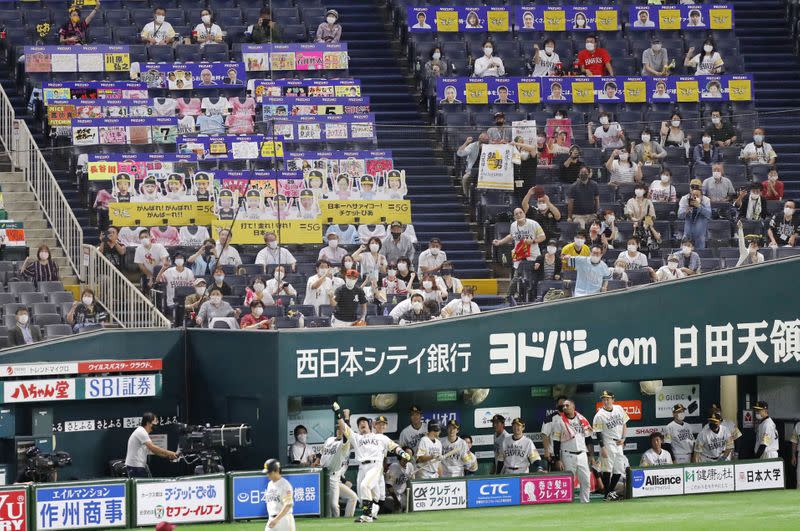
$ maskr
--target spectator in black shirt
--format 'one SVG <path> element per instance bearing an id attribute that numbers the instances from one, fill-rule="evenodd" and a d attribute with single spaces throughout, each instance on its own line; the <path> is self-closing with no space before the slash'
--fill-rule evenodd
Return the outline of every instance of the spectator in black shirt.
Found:
<path id="1" fill-rule="evenodd" d="M 419 288 L 419 282 L 414 271 L 410 260 L 405 257 L 400 257 L 397 261 L 397 278 L 405 283 L 408 290 Z"/>
<path id="2" fill-rule="evenodd" d="M 411 309 L 401 316 L 399 323 L 400 325 L 416 322 L 422 322 L 431 320 L 431 314 L 425 306 L 423 300 L 423 295 L 416 291 L 411 298 Z"/>
<path id="3" fill-rule="evenodd" d="M 76 301 L 66 316 L 66 321 L 72 326 L 73 332 L 77 333 L 82 329 L 92 325 L 102 324 L 108 321 L 109 315 L 106 309 L 99 303 L 95 299 L 93 291 L 87 288 L 83 290 L 81 301 Z"/>
<path id="4" fill-rule="evenodd" d="M 332 327 L 342 327 L 351 326 L 365 319 L 367 304 L 367 298 L 365 293 L 361 287 L 357 286 L 357 282 L 360 276 L 357 270 L 351 269 L 345 273 L 345 284 L 336 289 L 332 302 L 335 308 L 331 324 Z"/>
<path id="5" fill-rule="evenodd" d="M 572 146 L 569 151 L 569 155 L 560 166 L 560 174 L 559 178 L 562 183 L 571 184 L 575 183 L 578 178 L 580 168 L 585 164 L 581 156 L 581 149 L 577 146 Z"/>
<path id="6" fill-rule="evenodd" d="M 99 252 L 115 266 L 116 268 L 121 269 L 126 251 L 126 247 L 122 242 L 118 240 L 118 227 L 110 226 L 102 236 L 100 245 L 98 247 Z"/>
<path id="7" fill-rule="evenodd" d="M 281 28 L 277 23 L 271 19 L 271 10 L 267 7 L 263 7 L 260 11 L 259 19 L 249 28 L 250 41 L 256 44 L 271 43 L 281 43 L 283 38 Z"/>
<path id="8" fill-rule="evenodd" d="M 558 228 L 558 223 L 561 218 L 561 212 L 550 200 L 549 196 L 544 193 L 544 189 L 540 186 L 536 186 L 531 188 L 523 199 L 521 204 L 521 208 L 525 213 L 527 218 L 537 222 L 541 226 L 545 233 L 547 240 L 552 239 L 558 240 L 560 236 L 560 232 Z M 536 201 L 532 209 L 530 204 L 533 197 Z M 540 246 L 544 250 L 544 241 Z"/>
<path id="9" fill-rule="evenodd" d="M 567 221 L 576 222 L 583 228 L 596 217 L 599 207 L 600 202 L 599 197 L 599 188 L 595 182 L 590 179 L 590 169 L 585 165 L 580 168 L 578 181 L 569 187 L 567 193 L 568 218 Z"/>
<path id="10" fill-rule="evenodd" d="M 729 121 L 722 120 L 721 113 L 718 109 L 711 112 L 711 120 L 712 124 L 706 129 L 705 134 L 711 136 L 712 142 L 713 145 L 719 147 L 727 147 L 736 142 L 737 138 L 735 130 Z"/>
<path id="11" fill-rule="evenodd" d="M 211 285 L 208 289 L 209 291 L 213 288 L 218 288 L 223 296 L 228 296 L 232 295 L 232 289 L 228 284 L 224 282 L 225 274 L 222 266 L 218 265 L 214 270 L 213 281 Z"/>

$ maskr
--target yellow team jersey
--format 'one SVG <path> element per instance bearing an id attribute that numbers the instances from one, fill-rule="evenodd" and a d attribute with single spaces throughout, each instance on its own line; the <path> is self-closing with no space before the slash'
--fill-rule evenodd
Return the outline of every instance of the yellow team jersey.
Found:
<path id="1" fill-rule="evenodd" d="M 588 245 L 584 243 L 581 247 L 580 252 L 576 251 L 574 243 L 569 243 L 563 247 L 561 251 L 561 255 L 563 262 L 562 266 L 562 270 L 566 270 L 570 271 L 576 269 L 568 264 L 565 258 L 581 256 L 588 257 L 590 254 L 590 249 Z"/>

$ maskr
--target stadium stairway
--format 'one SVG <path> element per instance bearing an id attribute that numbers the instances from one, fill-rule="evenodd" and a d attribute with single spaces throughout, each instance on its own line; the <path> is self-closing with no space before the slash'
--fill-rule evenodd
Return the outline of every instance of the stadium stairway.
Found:
<path id="1" fill-rule="evenodd" d="M 418 239 L 424 249 L 430 237 L 439 237 L 449 258 L 454 264 L 457 276 L 463 278 L 484 278 L 490 276 L 485 257 L 470 227 L 462 198 L 453 183 L 447 163 L 436 148 L 436 137 L 424 119 L 417 104 L 418 96 L 413 78 L 404 69 L 405 61 L 388 25 L 376 22 L 376 12 L 385 10 L 381 2 L 340 2 L 326 2 L 326 7 L 339 10 L 343 28 L 343 41 L 347 41 L 350 58 L 350 76 L 361 80 L 363 95 L 370 97 L 371 107 L 376 116 L 378 147 L 392 151 L 396 168 L 405 169 L 412 208 L 412 219 Z"/>
<path id="2" fill-rule="evenodd" d="M 785 183 L 786 195 L 793 198 L 800 192 L 800 130 L 797 125 L 800 121 L 800 101 L 797 96 L 800 91 L 800 59 L 793 54 L 791 34 L 786 22 L 784 3 L 780 0 L 738 0 L 734 2 L 736 34 L 740 44 L 740 50 L 745 62 L 745 72 L 754 74 L 756 106 L 759 116 L 759 122 L 766 130 L 767 142 L 771 143 L 778 156 L 779 175 Z M 742 131 L 744 142 L 751 142 L 751 131 Z"/>

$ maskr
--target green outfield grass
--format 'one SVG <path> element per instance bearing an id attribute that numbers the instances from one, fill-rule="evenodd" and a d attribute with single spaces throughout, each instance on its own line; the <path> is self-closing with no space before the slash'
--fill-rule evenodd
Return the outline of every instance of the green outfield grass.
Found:
<path id="1" fill-rule="evenodd" d="M 463 510 L 379 516 L 381 521 L 366 525 L 359 525 L 348 519 L 297 519 L 297 530 L 323 530 L 359 528 L 425 531 L 430 530 L 476 530 L 513 529 L 517 530 L 550 528 L 580 531 L 587 529 L 699 529 L 739 531 L 754 531 L 780 529 L 800 529 L 800 491 L 789 490 L 745 493 L 717 494 L 611 502 L 598 501 L 587 505 L 578 504 Z M 264 521 L 244 523 L 208 525 L 178 526 L 179 531 L 262 531 L 266 525 Z"/>

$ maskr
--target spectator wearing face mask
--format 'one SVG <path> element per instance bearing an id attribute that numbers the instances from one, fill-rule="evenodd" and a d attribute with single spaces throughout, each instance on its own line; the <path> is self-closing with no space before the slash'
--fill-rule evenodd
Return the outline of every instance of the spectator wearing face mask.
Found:
<path id="1" fill-rule="evenodd" d="M 197 325 L 207 329 L 211 321 L 216 318 L 221 318 L 238 317 L 239 310 L 234 310 L 230 305 L 222 299 L 223 295 L 220 289 L 216 287 L 212 287 L 209 292 L 209 300 L 202 304 L 196 318 Z"/>
<path id="2" fill-rule="evenodd" d="M 386 257 L 380 253 L 381 241 L 378 237 L 371 237 L 366 245 L 361 245 L 352 255 L 353 260 L 360 264 L 361 275 L 365 278 L 370 277 L 377 282 L 380 275 L 386 273 L 388 263 Z"/>
<path id="3" fill-rule="evenodd" d="M 769 171 L 767 180 L 762 183 L 762 197 L 767 200 L 776 200 L 778 201 L 782 199 L 784 195 L 784 183 L 779 178 L 776 167 L 772 167 Z"/>
<path id="4" fill-rule="evenodd" d="M 668 258 L 667 265 L 663 266 L 656 271 L 655 282 L 661 282 L 685 278 L 687 276 L 682 269 L 678 267 L 679 261 L 678 255 L 673 255 Z"/>
<path id="5" fill-rule="evenodd" d="M 703 194 L 707 196 L 712 202 L 723 202 L 728 201 L 730 197 L 734 196 L 736 192 L 730 179 L 724 176 L 724 167 L 722 163 L 716 163 L 712 165 L 712 176 L 705 179 L 702 184 L 702 188 Z"/>
<path id="6" fill-rule="evenodd" d="M 586 245 L 587 234 L 585 230 L 581 229 L 575 235 L 573 242 L 565 245 L 561 250 L 561 254 L 563 265 L 562 270 L 569 271 L 575 270 L 574 266 L 570 263 L 569 259 L 576 257 L 588 257 L 590 254 L 590 249 L 588 245 Z"/>
<path id="7" fill-rule="evenodd" d="M 465 196 L 469 196 L 469 192 L 471 183 L 477 175 L 477 168 L 475 165 L 479 158 L 482 144 L 488 144 L 490 140 L 488 133 L 484 132 L 479 135 L 477 141 L 474 141 L 472 136 L 467 137 L 462 145 L 456 151 L 457 156 L 465 159 L 465 170 L 462 179 L 462 187 Z"/>
<path id="8" fill-rule="evenodd" d="M 440 291 L 446 294 L 460 294 L 463 290 L 463 286 L 461 281 L 453 275 L 454 269 L 452 262 L 447 261 L 442 264 L 442 268 L 438 271 L 440 276 L 436 276 L 436 285 Z"/>
<path id="9" fill-rule="evenodd" d="M 414 246 L 412 240 L 404 231 L 403 224 L 395 219 L 390 225 L 389 234 L 383 239 L 380 251 L 389 263 L 397 263 L 402 256 L 412 261 L 415 255 Z"/>
<path id="10" fill-rule="evenodd" d="M 716 47 L 714 40 L 710 37 L 704 42 L 702 53 L 694 54 L 695 48 L 690 46 L 684 61 L 684 66 L 694 68 L 694 75 L 700 76 L 703 75 L 717 75 L 723 72 L 724 66 L 724 62 Z"/>
<path id="11" fill-rule="evenodd" d="M 194 42 L 203 46 L 208 43 L 218 43 L 223 41 L 223 32 L 219 25 L 214 22 L 212 11 L 204 7 L 201 11 L 201 22 L 194 27 L 191 37 Z M 187 39 L 187 45 L 192 43 Z"/>
<path id="12" fill-rule="evenodd" d="M 35 343 L 43 340 L 38 326 L 30 325 L 30 316 L 26 307 L 16 309 L 15 318 L 15 326 L 9 330 L 9 340 L 10 346 L 17 346 Z"/>
<path id="13" fill-rule="evenodd" d="M 506 72 L 501 58 L 494 56 L 494 44 L 490 41 L 485 41 L 483 45 L 483 56 L 475 60 L 474 65 L 474 77 L 497 77 L 504 76 Z"/>
<path id="14" fill-rule="evenodd" d="M 153 242 L 148 231 L 144 230 L 139 233 L 140 239 L 140 244 L 136 249 L 134 257 L 134 262 L 138 267 L 141 274 L 142 290 L 148 291 L 157 275 L 164 268 L 169 268 L 169 254 L 164 246 Z"/>
<path id="15" fill-rule="evenodd" d="M 587 126 L 589 143 L 596 145 L 599 141 L 600 147 L 604 150 L 619 149 L 625 146 L 625 132 L 617 121 L 611 122 L 609 114 L 604 111 L 599 114 L 600 125 L 595 129 L 594 122 L 589 122 Z"/>
<path id="16" fill-rule="evenodd" d="M 347 253 L 346 249 L 340 246 L 339 236 L 335 233 L 329 233 L 327 236 L 327 245 L 321 249 L 318 255 L 318 260 L 324 260 L 330 263 L 339 263 Z"/>
<path id="17" fill-rule="evenodd" d="M 770 247 L 786 246 L 792 247 L 796 244 L 798 232 L 800 232 L 800 215 L 797 215 L 795 202 L 790 200 L 785 202 L 784 207 L 782 212 L 776 214 L 771 218 L 767 232 Z"/>
<path id="18" fill-rule="evenodd" d="M 513 242 L 515 253 L 523 241 L 528 247 L 527 253 L 524 253 L 517 257 L 514 257 L 514 278 L 523 278 L 531 284 L 533 276 L 533 262 L 539 256 L 540 252 L 539 244 L 546 239 L 545 233 L 540 225 L 536 222 L 525 217 L 524 211 L 518 207 L 513 212 L 515 221 L 511 224 L 509 234 L 501 239 L 496 239 L 492 241 L 492 245 L 496 247 Z"/>
<path id="19" fill-rule="evenodd" d="M 545 77 L 556 76 L 561 69 L 561 60 L 559 56 L 555 51 L 555 41 L 549 37 L 543 43 L 543 49 L 540 49 L 538 44 L 534 43 L 533 48 L 533 56 L 532 61 L 531 76 L 536 77 Z"/>
<path id="20" fill-rule="evenodd" d="M 405 283 L 408 289 L 416 289 L 418 286 L 418 282 L 416 273 L 413 269 L 411 261 L 408 258 L 402 257 L 397 262 L 397 277 Z"/>
<path id="21" fill-rule="evenodd" d="M 624 262 L 626 269 L 636 270 L 641 269 L 649 269 L 647 256 L 639 252 L 639 242 L 637 238 L 632 237 L 627 240 L 627 246 L 626 250 L 621 252 L 618 257 L 618 261 Z"/>
<path id="22" fill-rule="evenodd" d="M 558 228 L 558 223 L 561 219 L 561 212 L 550 200 L 549 196 L 544 193 L 544 189 L 540 186 L 533 186 L 526 194 L 521 203 L 521 208 L 524 214 L 530 219 L 538 223 L 544 232 L 546 239 L 557 239 L 560 235 Z M 536 199 L 532 209 L 530 203 L 532 198 Z"/>
<path id="23" fill-rule="evenodd" d="M 436 46 L 430 52 L 430 58 L 424 65 L 424 72 L 427 77 L 437 77 L 446 75 L 448 72 L 448 63 L 442 60 L 442 51 L 440 47 Z"/>
<path id="24" fill-rule="evenodd" d="M 263 315 L 264 309 L 264 304 L 259 300 L 252 300 L 249 305 L 250 309 L 250 313 L 242 317 L 239 323 L 240 329 L 270 329 L 272 320 Z"/>
<path id="25" fill-rule="evenodd" d="M 188 257 L 187 261 L 192 267 L 193 273 L 196 277 L 200 277 L 212 274 L 216 267 L 217 262 L 216 247 L 216 242 L 212 239 L 206 239 L 194 254 Z"/>
<path id="26" fill-rule="evenodd" d="M 176 34 L 170 23 L 165 21 L 166 15 L 166 10 L 162 7 L 157 7 L 153 9 L 154 20 L 146 24 L 143 29 L 140 36 L 144 44 L 151 45 L 172 45 Z"/>
<path id="27" fill-rule="evenodd" d="M 216 246 L 216 252 L 218 264 L 223 265 L 233 265 L 238 266 L 242 265 L 242 261 L 238 251 L 231 243 L 232 235 L 231 231 L 226 229 L 219 230 L 219 240 Z"/>
<path id="28" fill-rule="evenodd" d="M 641 60 L 643 67 L 641 73 L 644 76 L 656 76 L 661 77 L 668 76 L 671 70 L 671 66 L 674 67 L 674 63 L 670 63 L 667 50 L 663 48 L 660 37 L 654 37 L 651 41 L 651 46 L 643 51 Z"/>
<path id="29" fill-rule="evenodd" d="M 635 185 L 634 192 L 634 196 L 626 201 L 624 212 L 630 221 L 639 221 L 643 220 L 645 216 L 650 216 L 655 219 L 655 209 L 653 203 L 646 195 L 647 190 L 646 185 L 640 182 Z"/>
<path id="30" fill-rule="evenodd" d="M 386 296 L 387 300 L 394 304 L 398 303 L 396 298 L 406 296 L 408 292 L 408 288 L 403 280 L 399 279 L 397 275 L 397 266 L 394 262 L 389 262 L 387 270 L 387 274 L 381 281 L 381 287 Z"/>
<path id="31" fill-rule="evenodd" d="M 767 203 L 762 193 L 763 191 L 762 184 L 755 182 L 750 185 L 750 190 L 744 189 L 740 190 L 733 205 L 738 209 L 740 218 L 753 221 L 760 221 L 766 218 L 768 213 Z"/>
<path id="32" fill-rule="evenodd" d="M 685 133 L 681 126 L 682 118 L 680 114 L 676 112 L 671 116 L 670 122 L 662 122 L 660 132 L 660 145 L 663 147 L 676 147 L 682 149 L 689 145 L 690 136 Z"/>
<path id="33" fill-rule="evenodd" d="M 601 214 L 602 218 L 600 230 L 608 241 L 616 241 L 619 234 L 618 228 L 616 224 L 616 216 L 614 210 L 606 209 Z"/>
<path id="34" fill-rule="evenodd" d="M 437 277 L 431 273 L 427 273 L 422 276 L 420 293 L 423 295 L 424 301 L 434 300 L 438 304 L 440 304 L 447 299 L 447 292 L 439 289 L 440 287 L 437 282 Z"/>
<path id="35" fill-rule="evenodd" d="M 596 245 L 591 248 L 590 256 L 577 256 L 568 258 L 568 265 L 575 268 L 577 275 L 575 285 L 573 292 L 573 297 L 579 297 L 607 291 L 608 281 L 611 277 L 611 272 L 606 264 L 602 261 L 603 249 L 601 245 Z"/>
<path id="36" fill-rule="evenodd" d="M 747 144 L 741 152 L 741 159 L 747 164 L 751 166 L 753 165 L 766 164 L 774 166 L 776 162 L 777 156 L 771 145 L 764 141 L 765 135 L 763 128 L 756 128 L 753 133 L 753 142 Z"/>
<path id="37" fill-rule="evenodd" d="M 637 240 L 639 244 L 639 251 L 648 257 L 657 255 L 660 249 L 662 238 L 660 233 L 655 229 L 652 216 L 645 216 L 641 222 L 634 222 L 633 227 L 634 228 L 633 235 Z"/>
<path id="38" fill-rule="evenodd" d="M 164 282 L 166 286 L 165 292 L 167 308 L 172 311 L 175 305 L 174 296 L 176 287 L 188 287 L 193 285 L 194 281 L 194 275 L 192 271 L 185 267 L 185 257 L 181 252 L 175 254 L 174 260 L 174 266 L 162 270 L 157 278 L 157 282 Z"/>
<path id="39" fill-rule="evenodd" d="M 671 184 L 672 176 L 671 171 L 666 168 L 662 168 L 660 178 L 652 181 L 649 188 L 648 195 L 650 199 L 653 203 L 662 202 L 676 203 L 677 199 L 675 187 Z"/>
<path id="40" fill-rule="evenodd" d="M 567 221 L 578 223 L 582 228 L 596 216 L 600 206 L 599 186 L 590 177 L 590 169 L 584 165 L 580 170 L 578 181 L 569 187 L 567 191 L 567 198 L 568 216 Z"/>
<path id="41" fill-rule="evenodd" d="M 559 178 L 560 182 L 567 184 L 573 184 L 577 180 L 580 169 L 585 163 L 581 156 L 581 149 L 577 146 L 570 146 L 569 155 L 560 166 Z"/>
<path id="42" fill-rule="evenodd" d="M 561 280 L 562 259 L 560 251 L 557 246 L 557 239 L 549 239 L 545 248 L 545 252 L 538 257 L 534 263 L 534 279 L 537 284 L 542 281 L 553 280 Z"/>
<path id="43" fill-rule="evenodd" d="M 357 285 L 359 274 L 356 270 L 351 269 L 345 272 L 345 284 L 337 288 L 334 293 L 334 297 L 332 302 L 335 308 L 331 322 L 331 327 L 345 327 L 352 326 L 358 322 L 363 322 L 366 316 L 367 306 L 367 297 L 362 288 Z"/>
<path id="44" fill-rule="evenodd" d="M 641 135 L 642 142 L 634 147 L 632 155 L 632 162 L 639 164 L 652 165 L 659 164 L 661 160 L 667 156 L 666 150 L 657 142 L 652 139 L 652 134 L 649 129 L 645 129 Z"/>
<path id="45" fill-rule="evenodd" d="M 721 162 L 722 160 L 722 155 L 718 148 L 712 144 L 713 137 L 706 131 L 701 139 L 701 143 L 695 146 L 693 153 L 693 160 L 695 165 L 706 166 Z"/>
<path id="46" fill-rule="evenodd" d="M 264 235 L 264 239 L 266 246 L 256 255 L 255 264 L 260 264 L 265 266 L 270 265 L 284 265 L 290 267 L 293 273 L 296 269 L 297 260 L 286 247 L 280 247 L 277 236 L 274 232 L 269 232 Z"/>
<path id="47" fill-rule="evenodd" d="M 717 147 L 727 147 L 735 143 L 737 139 L 736 132 L 729 120 L 723 120 L 721 111 L 717 110 L 712 110 L 711 115 L 711 125 L 706 128 L 705 134 L 711 138 L 711 143 Z"/>
<path id="48" fill-rule="evenodd" d="M 598 40 L 596 36 L 590 35 L 585 38 L 585 49 L 578 53 L 575 66 L 582 71 L 584 75 L 589 76 L 604 76 L 602 75 L 615 76 L 611 62 L 611 58 L 606 49 L 597 46 Z"/>
<path id="49" fill-rule="evenodd" d="M 202 304 L 208 300 L 207 286 L 204 278 L 196 278 L 193 283 L 195 292 L 187 296 L 184 301 L 184 314 L 187 321 L 191 322 L 191 326 L 193 326 L 196 314 Z"/>
<path id="50" fill-rule="evenodd" d="M 334 275 L 335 268 L 331 267 L 330 263 L 324 260 L 318 260 L 316 267 L 316 274 L 309 277 L 306 288 L 304 304 L 314 306 L 317 311 L 320 305 L 330 305 L 334 295 L 335 290 L 344 283 L 342 278 Z"/>
<path id="51" fill-rule="evenodd" d="M 626 286 L 629 281 L 629 279 L 626 272 L 627 264 L 624 260 L 618 259 L 614 264 L 612 272 L 611 280 L 619 280 L 626 283 Z"/>
<path id="52" fill-rule="evenodd" d="M 55 281 L 59 280 L 59 271 L 58 266 L 52 258 L 48 245 L 43 244 L 37 249 L 36 258 L 27 257 L 20 268 L 21 276 L 26 280 L 38 283 L 44 281 Z"/>
<path id="53" fill-rule="evenodd" d="M 289 460 L 290 464 L 300 466 L 314 466 L 316 462 L 316 454 L 311 446 L 307 444 L 307 428 L 302 425 L 297 425 L 293 432 L 295 441 L 291 446 L 289 452 Z"/>
<path id="54" fill-rule="evenodd" d="M 606 168 L 609 173 L 609 185 L 614 186 L 621 184 L 631 184 L 640 182 L 642 178 L 641 165 L 633 163 L 630 159 L 630 154 L 626 149 L 618 150 L 614 149 L 611 156 L 606 162 Z"/>
<path id="55" fill-rule="evenodd" d="M 319 25 L 317 29 L 315 42 L 332 44 L 339 43 L 342 35 L 342 26 L 338 23 L 339 15 L 337 11 L 333 9 L 329 9 L 326 13 L 326 20 Z"/>
<path id="56" fill-rule="evenodd" d="M 608 239 L 601 228 L 602 224 L 599 220 L 595 219 L 591 224 L 587 236 L 587 243 L 590 249 L 595 245 L 599 245 L 603 247 L 604 253 L 607 251 L 609 246 Z"/>
<path id="57" fill-rule="evenodd" d="M 80 301 L 76 301 L 72 306 L 66 317 L 66 322 L 71 325 L 74 333 L 77 333 L 86 327 L 106 323 L 109 319 L 109 315 L 106 309 L 100 303 L 96 301 L 93 290 L 87 288 L 83 290 Z"/>
<path id="58" fill-rule="evenodd" d="M 245 297 L 243 303 L 246 307 L 254 300 L 260 301 L 265 305 L 274 305 L 274 300 L 272 296 L 272 291 L 267 288 L 267 282 L 260 276 L 253 279 L 252 284 L 245 289 Z M 220 288 L 224 296 L 225 294 L 224 289 Z M 212 287 L 216 285 L 213 283 Z"/>
<path id="59" fill-rule="evenodd" d="M 85 44 L 87 31 L 91 22 L 99 11 L 100 3 L 98 0 L 96 6 L 84 20 L 81 20 L 81 14 L 77 7 L 70 7 L 69 14 L 69 21 L 62 25 L 59 31 L 59 41 L 62 45 Z"/>
<path id="60" fill-rule="evenodd" d="M 431 320 L 431 315 L 424 305 L 424 299 L 423 295 L 416 291 L 410 298 L 410 309 L 403 314 L 399 320 L 399 324 L 402 325 L 417 322 L 422 322 Z"/>
<path id="61" fill-rule="evenodd" d="M 428 249 L 420 253 L 418 261 L 418 275 L 421 276 L 426 273 L 438 273 L 442 266 L 447 260 L 447 254 L 440 248 L 442 247 L 441 242 L 438 238 L 432 238 L 429 243 Z"/>
<path id="62" fill-rule="evenodd" d="M 296 297 L 297 293 L 294 287 L 289 283 L 285 281 L 286 274 L 286 270 L 284 266 L 280 265 L 275 268 L 273 274 L 273 278 L 268 280 L 266 284 L 266 291 L 271 295 L 273 299 L 282 296 Z"/>
<path id="63" fill-rule="evenodd" d="M 701 261 L 699 255 L 694 250 L 694 245 L 692 240 L 684 238 L 681 244 L 681 250 L 671 256 L 677 259 L 678 267 L 685 276 L 689 276 L 701 273 Z"/>
<path id="64" fill-rule="evenodd" d="M 441 316 L 444 318 L 459 316 L 476 314 L 480 313 L 480 307 L 473 301 L 474 293 L 472 287 L 466 287 L 461 293 L 460 298 L 454 299 L 447 304 L 441 311 Z"/>
<path id="65" fill-rule="evenodd" d="M 739 267 L 739 266 L 763 263 L 765 259 L 763 255 L 759 251 L 758 236 L 753 236 L 746 238 L 743 231 L 743 223 L 740 219 L 737 223 L 737 236 L 739 251 L 739 257 L 736 266 Z"/>
<path id="66" fill-rule="evenodd" d="M 501 111 L 494 112 L 495 125 L 486 130 L 490 143 L 509 143 L 512 139 L 512 128 L 505 123 L 505 113 Z"/>
<path id="67" fill-rule="evenodd" d="M 693 179 L 690 183 L 690 192 L 681 198 L 677 216 L 679 220 L 684 220 L 684 237 L 694 242 L 698 249 L 705 249 L 707 227 L 712 214 L 711 207 L 711 200 L 702 193 L 702 182 L 698 179 Z"/>

